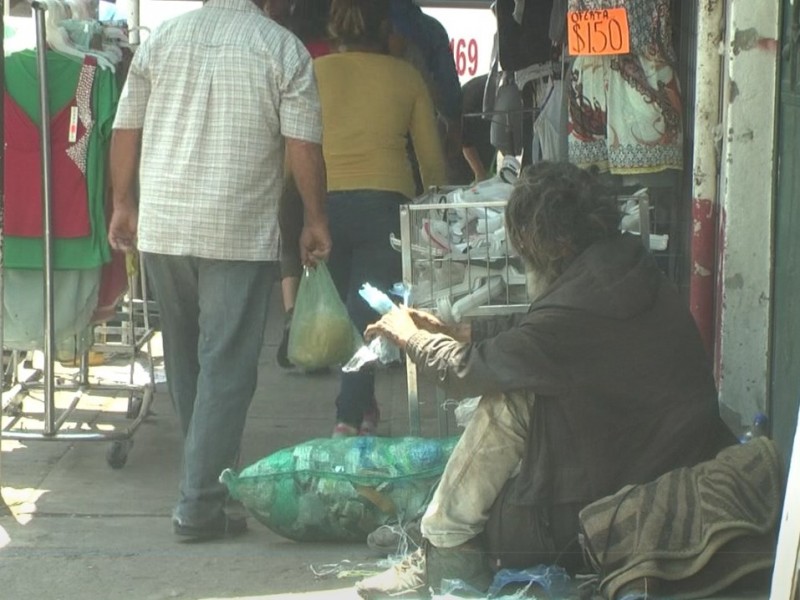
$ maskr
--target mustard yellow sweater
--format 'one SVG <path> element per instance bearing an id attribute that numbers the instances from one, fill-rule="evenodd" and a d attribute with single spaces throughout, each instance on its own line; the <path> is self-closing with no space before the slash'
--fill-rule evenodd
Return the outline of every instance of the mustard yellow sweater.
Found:
<path id="1" fill-rule="evenodd" d="M 375 53 L 345 52 L 319 57 L 314 63 L 321 101 L 323 122 L 323 151 L 327 168 L 328 191 L 367 189 L 399 192 L 410 198 L 414 196 L 414 182 L 406 148 L 406 135 L 410 133 L 418 160 L 424 187 L 446 183 L 445 166 L 432 102 L 422 78 L 415 68 L 400 59 Z"/>

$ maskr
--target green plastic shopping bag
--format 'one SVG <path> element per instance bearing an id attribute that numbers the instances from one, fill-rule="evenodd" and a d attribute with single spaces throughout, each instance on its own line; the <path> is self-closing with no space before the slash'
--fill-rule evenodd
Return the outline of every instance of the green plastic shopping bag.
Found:
<path id="1" fill-rule="evenodd" d="M 345 306 L 341 300 L 325 263 L 320 263 L 315 267 L 305 267 L 300 283 L 293 314 L 288 345 L 288 358 L 296 366 L 307 369 L 317 369 L 346 363 L 363 343 L 362 339 L 350 319 Z"/>

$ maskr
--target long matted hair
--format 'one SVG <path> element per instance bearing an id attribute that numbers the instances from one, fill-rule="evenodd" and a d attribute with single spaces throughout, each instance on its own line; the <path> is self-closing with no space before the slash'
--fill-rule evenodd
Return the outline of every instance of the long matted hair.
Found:
<path id="1" fill-rule="evenodd" d="M 580 168 L 570 163 L 542 162 L 524 169 L 513 190 L 506 208 L 506 228 L 509 241 L 529 267 L 550 283 L 562 273 L 573 259 L 595 242 L 618 235 L 621 213 L 617 199 L 601 183 L 595 173 Z"/>

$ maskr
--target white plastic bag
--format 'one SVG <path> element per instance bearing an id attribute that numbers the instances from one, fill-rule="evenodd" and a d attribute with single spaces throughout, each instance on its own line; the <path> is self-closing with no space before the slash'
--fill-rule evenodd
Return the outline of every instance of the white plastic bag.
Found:
<path id="1" fill-rule="evenodd" d="M 401 360 L 401 354 L 399 348 L 384 338 L 379 336 L 366 345 L 362 345 L 342 368 L 342 372 L 356 372 L 369 365 L 376 363 L 387 365 Z M 359 291 L 360 296 L 379 314 L 385 314 L 396 306 L 387 295 L 380 290 L 366 282 Z"/>
<path id="2" fill-rule="evenodd" d="M 360 347 L 353 356 L 342 368 L 342 372 L 356 372 L 367 366 L 374 364 L 388 365 L 400 361 L 401 355 L 399 348 L 381 336 L 374 339 L 367 345 Z"/>
<path id="3" fill-rule="evenodd" d="M 472 397 L 470 398 L 466 398 L 459 402 L 454 411 L 457 426 L 465 428 L 471 419 L 480 401 L 481 397 Z"/>

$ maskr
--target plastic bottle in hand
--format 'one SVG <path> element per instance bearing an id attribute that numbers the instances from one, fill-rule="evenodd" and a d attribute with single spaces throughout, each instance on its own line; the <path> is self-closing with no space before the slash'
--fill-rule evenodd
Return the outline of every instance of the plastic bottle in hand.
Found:
<path id="1" fill-rule="evenodd" d="M 382 315 L 391 311 L 395 306 L 389 297 L 383 292 L 368 283 L 364 283 L 359 291 L 359 295 L 377 312 Z"/>

